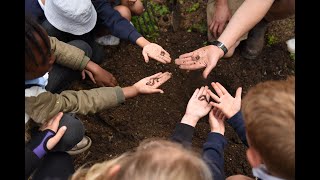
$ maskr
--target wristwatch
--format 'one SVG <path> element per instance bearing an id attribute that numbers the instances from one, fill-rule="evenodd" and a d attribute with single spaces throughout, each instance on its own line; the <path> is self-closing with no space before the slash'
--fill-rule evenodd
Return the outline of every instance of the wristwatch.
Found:
<path id="1" fill-rule="evenodd" d="M 216 41 L 208 42 L 208 44 L 217 46 L 218 47 L 224 51 L 224 56 L 228 51 L 228 50 L 224 44 L 222 42 L 215 40 Z"/>

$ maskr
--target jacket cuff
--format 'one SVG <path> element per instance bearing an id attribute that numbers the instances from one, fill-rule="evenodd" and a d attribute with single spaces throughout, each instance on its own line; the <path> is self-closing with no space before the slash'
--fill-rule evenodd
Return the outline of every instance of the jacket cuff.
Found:
<path id="1" fill-rule="evenodd" d="M 116 86 L 115 88 L 114 86 L 117 98 L 117 100 L 119 104 L 124 102 L 125 101 L 125 97 L 122 89 L 120 86 Z"/>
<path id="2" fill-rule="evenodd" d="M 128 39 L 134 44 L 136 44 L 137 39 L 141 37 L 142 37 L 142 35 L 136 31 L 133 31 L 129 34 Z"/>
<path id="3" fill-rule="evenodd" d="M 235 127 L 240 123 L 242 123 L 242 118 L 243 120 L 241 111 L 238 111 L 236 114 L 229 119 L 227 120 L 228 124 L 234 128 Z"/>
<path id="4" fill-rule="evenodd" d="M 223 148 L 225 147 L 227 143 L 226 139 L 222 134 L 214 132 L 210 132 L 208 135 L 206 143 L 207 142 L 209 142 L 217 144 Z"/>
<path id="5" fill-rule="evenodd" d="M 84 70 L 90 60 L 90 58 L 86 56 L 85 55 L 81 62 L 79 68 L 80 71 Z"/>

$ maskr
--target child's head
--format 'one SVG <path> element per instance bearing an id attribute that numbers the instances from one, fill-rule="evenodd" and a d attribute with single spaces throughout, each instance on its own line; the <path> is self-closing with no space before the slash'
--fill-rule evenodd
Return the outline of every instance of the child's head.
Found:
<path id="1" fill-rule="evenodd" d="M 81 179 L 85 180 L 92 179 L 101 179 L 124 180 L 130 179 L 131 180 L 195 180 L 193 179 L 202 180 L 211 180 L 211 173 L 204 161 L 196 154 L 184 148 L 179 144 L 164 140 L 148 140 L 142 142 L 134 152 L 126 153 L 115 159 L 95 164 L 89 170 L 82 169 L 78 170 L 73 176 L 72 179 Z"/>
<path id="2" fill-rule="evenodd" d="M 248 159 L 252 167 L 256 167 L 260 164 L 265 164 L 270 173 L 275 176 L 288 179 L 295 179 L 295 77 L 291 77 L 286 80 L 276 81 L 269 81 L 261 83 L 250 89 L 243 100 L 242 110 L 245 122 L 247 136 L 249 147 L 247 154 Z"/>
<path id="3" fill-rule="evenodd" d="M 31 18 L 27 17 L 25 19 L 25 79 L 28 80 L 37 78 L 42 76 L 52 68 L 52 64 L 53 64 L 55 60 L 55 56 L 51 53 L 51 49 L 50 42 L 49 38 L 45 30 L 36 22 Z"/>

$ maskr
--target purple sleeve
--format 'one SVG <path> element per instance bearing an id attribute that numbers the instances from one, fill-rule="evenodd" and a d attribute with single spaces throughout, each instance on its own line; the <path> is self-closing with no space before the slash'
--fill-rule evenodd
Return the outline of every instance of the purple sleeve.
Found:
<path id="1" fill-rule="evenodd" d="M 54 135 L 53 131 L 47 131 L 46 135 L 45 136 L 41 142 L 37 147 L 33 149 L 34 154 L 36 154 L 40 159 L 46 154 L 48 150 L 46 146 L 47 141 L 53 136 L 54 136 Z"/>

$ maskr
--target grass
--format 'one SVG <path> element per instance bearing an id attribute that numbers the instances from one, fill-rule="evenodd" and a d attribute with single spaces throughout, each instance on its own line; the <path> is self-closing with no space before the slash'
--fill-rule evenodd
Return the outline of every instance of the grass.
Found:
<path id="1" fill-rule="evenodd" d="M 278 38 L 276 36 L 268 34 L 267 37 L 267 46 L 271 46 L 279 42 Z"/>
<path id="2" fill-rule="evenodd" d="M 198 1 L 197 3 L 195 3 L 190 7 L 187 9 L 186 8 L 186 12 L 190 13 L 195 11 L 199 9 L 200 5 Z"/>

